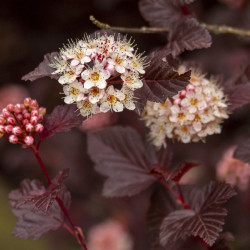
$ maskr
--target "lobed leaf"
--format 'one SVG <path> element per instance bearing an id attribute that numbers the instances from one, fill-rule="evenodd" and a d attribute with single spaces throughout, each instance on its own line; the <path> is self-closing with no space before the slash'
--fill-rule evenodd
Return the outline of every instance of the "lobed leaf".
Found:
<path id="1" fill-rule="evenodd" d="M 45 190 L 44 186 L 37 180 L 29 180 L 27 179 L 21 182 L 21 189 L 14 190 L 10 192 L 9 197 L 13 213 L 18 217 L 18 221 L 13 231 L 14 236 L 21 238 L 26 239 L 30 237 L 35 240 L 39 239 L 42 235 L 51 230 L 55 230 L 60 227 L 64 220 L 64 216 L 62 211 L 57 203 L 53 203 L 49 208 L 46 214 L 39 210 L 33 211 L 33 203 L 26 203 L 17 207 L 18 203 L 23 200 L 23 196 L 29 193 L 35 192 L 39 190 Z M 60 194 L 59 195 L 67 209 L 70 207 L 70 193 L 65 189 L 61 189 Z"/>
<path id="2" fill-rule="evenodd" d="M 183 51 L 188 50 L 192 50 L 206 48 L 210 47 L 212 43 L 212 39 L 211 36 L 207 30 L 200 25 L 198 21 L 194 18 L 189 18 L 184 21 L 180 22 L 173 26 L 173 28 L 169 31 L 168 35 L 168 39 L 169 43 L 167 44 L 167 48 L 171 50 L 171 53 L 175 56 L 176 56 L 182 53 Z"/>
<path id="3" fill-rule="evenodd" d="M 154 162 L 156 161 L 154 151 L 148 150 L 144 142 L 138 133 L 133 128 L 117 126 L 97 132 L 88 134 L 88 152 L 91 158 L 95 163 L 95 169 L 100 173 L 108 177 L 104 185 L 103 192 L 105 196 L 113 197 L 132 196 L 142 191 L 151 185 L 156 179 L 156 177 L 150 174 Z"/>
<path id="4" fill-rule="evenodd" d="M 58 52 L 51 52 L 53 53 L 48 53 L 44 55 L 44 60 L 32 71 L 22 77 L 22 80 L 27 81 L 34 81 L 41 78 L 49 76 L 49 77 L 53 79 L 57 79 L 59 78 L 58 75 L 55 75 L 51 73 L 56 70 L 48 65 L 51 64 L 53 59 L 59 55 Z"/>
<path id="5" fill-rule="evenodd" d="M 82 121 L 87 119 L 76 112 L 76 106 L 73 104 L 68 104 L 66 105 L 60 105 L 55 107 L 51 114 L 45 116 L 43 123 L 44 127 L 44 131 L 39 135 L 41 140 L 43 140 L 52 136 L 60 132 L 66 132 L 70 130 L 74 127 L 80 126 L 82 123 Z"/>
<path id="6" fill-rule="evenodd" d="M 176 95 L 179 91 L 184 89 L 189 82 L 191 71 L 186 72 L 183 74 L 179 75 L 170 64 L 168 61 L 169 56 L 166 56 L 166 51 L 153 51 L 146 59 L 151 62 L 147 69 L 145 75 L 143 79 L 143 87 L 135 91 L 135 98 L 138 98 L 139 100 L 137 103 L 137 111 L 140 113 L 143 109 L 147 101 L 165 103 L 166 99 Z"/>
<path id="7" fill-rule="evenodd" d="M 160 239 L 162 245 L 165 246 L 170 242 L 175 241 L 178 239 L 184 239 L 192 235 L 192 236 L 196 237 L 197 236 L 203 239 L 209 246 L 213 245 L 218 237 L 224 223 L 225 216 L 227 215 L 227 210 L 221 206 L 227 201 L 227 200 L 236 194 L 234 190 L 230 185 L 223 183 L 216 182 L 212 182 L 201 191 L 197 190 L 197 194 L 187 197 L 192 200 L 192 202 L 188 201 L 189 206 L 190 204 L 191 209 L 187 209 L 177 210 L 169 214 L 163 221 L 161 226 Z"/>

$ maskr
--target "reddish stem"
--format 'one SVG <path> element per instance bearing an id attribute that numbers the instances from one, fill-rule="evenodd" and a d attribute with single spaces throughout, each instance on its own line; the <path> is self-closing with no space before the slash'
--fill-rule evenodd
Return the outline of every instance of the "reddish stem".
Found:
<path id="1" fill-rule="evenodd" d="M 123 82 L 122 80 L 118 80 L 114 81 L 110 81 L 112 82 L 108 81 L 108 83 L 113 85 L 114 84 L 119 84 Z"/>
<path id="2" fill-rule="evenodd" d="M 179 193 L 179 198 L 181 202 L 181 203 L 185 209 L 190 209 L 189 205 L 185 202 L 182 192 L 181 188 L 179 184 L 180 183 L 176 183 L 177 188 Z"/>
<path id="3" fill-rule="evenodd" d="M 120 73 L 108 79 L 108 81 L 109 81 L 116 78 L 117 77 L 121 75 Z"/>
<path id="4" fill-rule="evenodd" d="M 82 236 L 79 234 L 75 224 L 72 219 L 64 205 L 63 202 L 59 196 L 56 196 L 56 200 L 58 204 L 63 212 L 65 216 L 68 220 L 70 224 L 73 229 L 69 231 L 69 226 L 67 229 L 70 233 L 74 235 L 83 249 L 86 250 L 87 250 L 87 247 Z M 36 146 L 34 146 L 34 145 L 30 147 L 34 154 L 45 176 L 49 185 L 53 183 L 52 182 L 50 178 L 43 162 L 39 154 L 39 152 Z M 62 225 L 66 228 L 65 223 Z"/>

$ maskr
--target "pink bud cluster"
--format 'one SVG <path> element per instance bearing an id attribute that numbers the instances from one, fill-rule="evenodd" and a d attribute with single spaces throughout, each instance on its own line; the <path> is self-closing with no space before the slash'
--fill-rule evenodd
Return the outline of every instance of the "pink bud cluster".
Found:
<path id="1" fill-rule="evenodd" d="M 20 104 L 8 104 L 2 111 L 0 115 L 0 138 L 4 137 L 8 139 L 10 143 L 15 144 L 19 143 L 24 145 L 29 146 L 33 145 L 35 133 L 40 133 L 44 130 L 44 126 L 41 123 L 46 112 L 46 109 L 38 105 L 37 101 L 30 98 L 25 98 L 24 103 Z"/>

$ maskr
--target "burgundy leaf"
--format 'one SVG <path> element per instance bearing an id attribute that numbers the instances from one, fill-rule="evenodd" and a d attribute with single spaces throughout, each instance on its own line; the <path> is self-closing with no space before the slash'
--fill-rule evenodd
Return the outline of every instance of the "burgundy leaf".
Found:
<path id="1" fill-rule="evenodd" d="M 151 26 L 159 27 L 168 28 L 172 27 L 175 24 L 183 21 L 186 18 L 180 7 L 174 6 L 170 0 L 141 0 L 139 3 L 139 9 L 141 13 L 145 20 L 149 22 Z"/>
<path id="2" fill-rule="evenodd" d="M 184 175 L 191 169 L 191 168 L 196 167 L 200 164 L 192 163 L 184 163 L 180 165 L 171 175 L 171 180 L 176 181 L 174 182 L 179 182 L 180 180 L 183 176 Z"/>
<path id="3" fill-rule="evenodd" d="M 34 81 L 41 78 L 49 76 L 49 77 L 53 79 L 57 79 L 59 78 L 58 75 L 55 75 L 51 73 L 56 70 L 48 65 L 51 64 L 53 59 L 59 55 L 57 52 L 53 52 L 44 55 L 44 59 L 35 69 L 24 76 L 23 75 L 22 80 L 26 81 L 31 80 L 29 81 Z"/>
<path id="4" fill-rule="evenodd" d="M 31 183 L 27 182 L 22 182 L 20 191 L 22 192 L 23 196 L 22 198 L 16 205 L 17 208 L 27 203 L 33 204 L 34 206 L 33 211 L 39 210 L 45 213 L 47 213 L 47 212 L 53 203 L 63 187 L 62 184 L 63 180 L 69 175 L 69 169 L 65 169 L 65 170 L 60 171 L 58 175 L 52 180 L 52 184 L 51 184 L 46 191 L 42 185 L 38 180 L 34 183 L 38 186 L 36 187 L 40 186 L 40 188 L 27 192 L 28 187 L 25 187 Z"/>
<path id="5" fill-rule="evenodd" d="M 77 112 L 76 107 L 74 104 L 70 104 L 65 105 L 60 105 L 55 107 L 51 114 L 45 116 L 44 123 L 43 121 L 44 126 L 44 130 L 40 135 L 40 139 L 43 140 L 52 136 L 60 132 L 66 132 L 73 128 L 81 125 L 83 120 L 87 119 L 86 118 L 82 116 Z"/>
<path id="6" fill-rule="evenodd" d="M 13 213 L 18 217 L 18 221 L 13 231 L 14 236 L 21 238 L 26 239 L 30 237 L 35 240 L 39 239 L 42 235 L 51 230 L 55 230 L 60 227 L 64 220 L 64 216 L 58 204 L 55 202 L 51 205 L 46 214 L 40 210 L 34 211 L 33 209 L 34 205 L 31 203 L 26 203 L 20 206 L 17 206 L 18 203 L 23 200 L 23 196 L 29 193 L 35 192 L 39 190 L 43 190 L 45 189 L 39 181 L 35 180 L 31 181 L 27 179 L 21 183 L 21 189 L 14 190 L 10 192 L 9 197 Z M 70 207 L 70 193 L 62 188 L 59 195 L 67 209 Z"/>
<path id="7" fill-rule="evenodd" d="M 147 69 L 145 75 L 143 79 L 143 87 L 135 91 L 135 97 L 138 98 L 137 105 L 137 110 L 139 113 L 142 111 L 147 100 L 157 102 L 165 103 L 166 99 L 175 95 L 181 90 L 184 89 L 189 82 L 191 71 L 186 72 L 183 74 L 179 75 L 174 69 L 168 62 L 168 57 L 166 57 L 166 52 L 156 51 L 151 53 L 148 57 L 150 64 Z"/>
<path id="8" fill-rule="evenodd" d="M 240 160 L 249 164 L 250 164 L 250 138 L 249 136 L 245 138 L 244 139 L 238 146 L 235 151 L 234 156 L 236 158 Z"/>
<path id="9" fill-rule="evenodd" d="M 188 5 L 197 0 L 171 0 L 171 2 L 175 5 L 179 6 Z"/>
<path id="10" fill-rule="evenodd" d="M 117 126 L 110 128 L 97 132 L 88 134 L 88 152 L 91 158 L 95 163 L 95 169 L 100 173 L 108 177 L 105 183 L 103 192 L 105 196 L 113 197 L 132 196 L 142 191 L 151 185 L 157 178 L 150 174 L 153 164 L 155 161 L 156 163 L 154 151 L 150 150 L 147 150 L 145 143 L 140 136 L 133 128 Z"/>
<path id="11" fill-rule="evenodd" d="M 184 239 L 192 235 L 192 236 L 196 237 L 198 236 L 204 240 L 209 246 L 213 245 L 218 237 L 224 223 L 225 216 L 227 215 L 227 210 L 221 206 L 227 201 L 227 200 L 236 194 L 232 187 L 228 184 L 215 182 L 211 182 L 210 184 L 205 187 L 202 191 L 198 191 L 197 190 L 198 194 L 194 196 L 189 196 L 189 199 L 193 199 L 192 204 L 191 204 L 189 200 L 188 204 L 190 205 L 191 209 L 183 209 L 172 212 L 165 218 L 161 226 L 160 239 L 162 245 L 165 246 L 170 242 L 175 241 L 178 239 Z M 194 206 L 191 205 L 195 204 Z"/>
<path id="12" fill-rule="evenodd" d="M 196 19 L 192 18 L 187 18 L 184 22 L 176 24 L 169 32 L 168 34 L 168 38 L 169 44 L 168 42 L 167 48 L 171 50 L 171 53 L 175 56 L 179 55 L 181 53 L 186 50 L 192 50 L 197 49 L 206 48 L 210 47 L 212 43 L 212 39 L 209 33 L 206 29 L 202 27 Z"/>

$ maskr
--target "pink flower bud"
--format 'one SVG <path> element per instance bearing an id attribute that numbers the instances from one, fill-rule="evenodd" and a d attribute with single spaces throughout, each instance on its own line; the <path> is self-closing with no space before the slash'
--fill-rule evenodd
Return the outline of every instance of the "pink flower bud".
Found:
<path id="1" fill-rule="evenodd" d="M 18 135 L 17 136 L 22 134 L 22 130 L 19 126 L 15 126 L 16 127 L 13 127 L 12 132 L 14 135 Z"/>
<path id="2" fill-rule="evenodd" d="M 6 107 L 9 112 L 14 112 L 14 105 L 12 104 L 8 104 L 7 107 Z"/>
<path id="3" fill-rule="evenodd" d="M 39 114 L 38 117 L 38 122 L 41 122 L 43 119 L 43 115 Z"/>
<path id="4" fill-rule="evenodd" d="M 21 109 L 20 104 L 16 104 L 14 110 L 15 114 L 20 114 L 21 113 Z"/>
<path id="5" fill-rule="evenodd" d="M 180 91 L 179 95 L 181 98 L 185 98 L 186 94 L 186 92 L 187 91 L 184 90 Z"/>
<path id="6" fill-rule="evenodd" d="M 44 126 L 41 124 L 37 124 L 35 127 L 35 131 L 38 133 L 40 133 L 44 130 Z"/>
<path id="7" fill-rule="evenodd" d="M 1 114 L 0 116 L 0 124 L 2 125 L 6 124 L 6 120 Z"/>
<path id="8" fill-rule="evenodd" d="M 30 105 L 30 106 L 33 110 L 33 108 L 38 108 L 38 104 L 36 100 L 31 100 Z"/>
<path id="9" fill-rule="evenodd" d="M 33 144 L 34 140 L 35 139 L 31 136 L 26 136 L 24 140 L 24 142 L 27 146 L 31 146 Z"/>
<path id="10" fill-rule="evenodd" d="M 189 91 L 194 91 L 195 87 L 191 84 L 189 84 L 186 86 L 186 90 Z"/>
<path id="11" fill-rule="evenodd" d="M 30 119 L 30 113 L 26 112 L 28 113 L 24 113 L 23 115 L 24 119 Z"/>
<path id="12" fill-rule="evenodd" d="M 2 116 L 3 114 L 4 118 L 7 118 L 11 116 L 11 114 L 5 107 L 2 111 Z"/>
<path id="13" fill-rule="evenodd" d="M 24 104 L 20 104 L 20 107 L 22 111 L 26 109 L 25 105 Z"/>
<path id="14" fill-rule="evenodd" d="M 13 117 L 9 117 L 8 116 L 7 121 L 9 125 L 14 125 L 15 123 L 15 119 Z"/>
<path id="15" fill-rule="evenodd" d="M 4 125 L 0 125 L 0 133 L 5 133 L 5 126 Z"/>
<path id="16" fill-rule="evenodd" d="M 13 126 L 11 125 L 6 125 L 5 128 L 6 133 L 11 134 L 12 132 Z"/>
<path id="17" fill-rule="evenodd" d="M 112 76 L 115 72 L 115 70 L 114 65 L 110 64 L 106 64 L 105 69 L 105 70 L 109 71 Z"/>
<path id="18" fill-rule="evenodd" d="M 39 114 L 37 109 L 34 109 L 33 111 L 32 109 L 31 116 L 38 116 L 38 114 Z"/>
<path id="19" fill-rule="evenodd" d="M 29 120 L 28 119 L 24 119 L 22 122 L 24 126 L 28 124 L 29 122 Z"/>
<path id="20" fill-rule="evenodd" d="M 46 113 L 46 108 L 42 107 L 40 107 L 39 110 L 39 115 L 40 113 L 43 117 Z"/>
<path id="21" fill-rule="evenodd" d="M 30 123 L 29 123 L 25 125 L 25 130 L 30 133 L 31 132 L 34 130 L 34 126 Z"/>
<path id="22" fill-rule="evenodd" d="M 24 99 L 24 103 L 25 107 L 29 107 L 29 106 L 31 102 L 31 98 L 29 97 Z"/>
<path id="23" fill-rule="evenodd" d="M 30 122 L 32 125 L 36 125 L 38 122 L 38 117 L 37 116 L 33 116 L 30 118 Z"/>
<path id="24" fill-rule="evenodd" d="M 181 99 L 179 98 L 175 99 L 174 100 L 174 104 L 176 105 L 180 105 L 181 103 Z"/>
<path id="25" fill-rule="evenodd" d="M 14 144 L 18 143 L 18 137 L 14 135 L 10 135 L 9 140 L 10 143 Z"/>
<path id="26" fill-rule="evenodd" d="M 22 114 L 17 114 L 16 116 L 18 120 L 22 121 L 23 119 L 23 118 Z"/>

